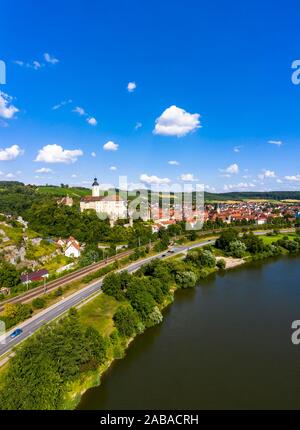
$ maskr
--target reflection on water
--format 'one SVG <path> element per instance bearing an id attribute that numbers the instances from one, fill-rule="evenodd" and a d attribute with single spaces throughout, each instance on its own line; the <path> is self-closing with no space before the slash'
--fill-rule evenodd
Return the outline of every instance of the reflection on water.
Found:
<path id="1" fill-rule="evenodd" d="M 291 322 L 300 318 L 300 266 L 298 258 L 283 258 L 262 263 L 255 263 L 203 280 L 198 288 L 192 290 L 178 291 L 173 304 L 165 310 L 163 323 L 159 326 L 149 329 L 132 343 L 124 359 L 114 362 L 102 379 L 101 386 L 91 389 L 83 397 L 78 409 L 216 409 L 249 408 L 300 408 L 300 348 L 291 343 Z"/>

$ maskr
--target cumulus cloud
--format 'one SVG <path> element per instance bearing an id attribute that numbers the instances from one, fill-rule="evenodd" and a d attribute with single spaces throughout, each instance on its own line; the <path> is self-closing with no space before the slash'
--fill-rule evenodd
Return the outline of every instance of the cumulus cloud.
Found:
<path id="1" fill-rule="evenodd" d="M 275 145 L 279 147 L 283 145 L 283 142 L 280 140 L 269 140 L 268 143 L 274 145 Z"/>
<path id="2" fill-rule="evenodd" d="M 44 58 L 47 63 L 53 64 L 57 64 L 59 61 L 58 59 L 48 53 L 44 53 Z"/>
<path id="3" fill-rule="evenodd" d="M 12 119 L 17 112 L 19 112 L 19 109 L 12 104 L 12 97 L 5 93 L 0 91 L 0 117 L 1 117 L 5 119 Z"/>
<path id="4" fill-rule="evenodd" d="M 53 170 L 49 168 L 43 167 L 41 168 L 36 170 L 35 172 L 38 173 L 53 173 Z"/>
<path id="5" fill-rule="evenodd" d="M 92 117 L 91 117 L 87 119 L 87 121 L 90 125 L 95 126 L 97 125 L 97 121 L 96 118 Z"/>
<path id="6" fill-rule="evenodd" d="M 91 154 L 92 157 L 96 157 L 96 153 L 93 151 Z"/>
<path id="7" fill-rule="evenodd" d="M 35 161 L 39 162 L 52 163 L 61 163 L 68 164 L 73 163 L 77 161 L 78 157 L 83 155 L 83 151 L 79 149 L 71 150 L 65 150 L 62 146 L 55 144 L 51 145 L 47 145 L 38 151 L 38 154 Z"/>
<path id="8" fill-rule="evenodd" d="M 193 176 L 195 175 L 191 173 L 187 173 L 185 174 L 181 174 L 180 177 L 181 180 L 187 182 L 193 182 L 198 180 Z"/>
<path id="9" fill-rule="evenodd" d="M 172 160 L 168 161 L 169 166 L 170 165 L 173 165 L 178 166 L 180 163 L 178 161 L 174 160 Z"/>
<path id="10" fill-rule="evenodd" d="M 201 116 L 197 113 L 191 114 L 180 108 L 174 105 L 172 105 L 163 112 L 160 117 L 157 118 L 155 124 L 155 128 L 153 131 L 154 134 L 166 136 L 173 136 L 182 137 L 192 132 L 201 127 L 199 118 Z"/>
<path id="11" fill-rule="evenodd" d="M 142 127 L 142 123 L 141 122 L 137 122 L 135 126 L 135 130 L 137 130 Z"/>
<path id="12" fill-rule="evenodd" d="M 117 169 L 117 167 L 115 166 L 110 166 L 109 170 L 110 169 L 112 171 L 116 171 Z"/>
<path id="13" fill-rule="evenodd" d="M 14 159 L 23 154 L 24 151 L 17 145 L 13 145 L 10 147 L 4 148 L 0 148 L 0 161 L 9 161 Z"/>
<path id="14" fill-rule="evenodd" d="M 288 181 L 295 182 L 299 182 L 300 180 L 300 174 L 296 174 L 298 175 L 285 176 L 284 179 Z"/>
<path id="15" fill-rule="evenodd" d="M 128 93 L 129 92 L 133 92 L 136 88 L 137 86 L 135 82 L 129 82 L 127 86 Z"/>
<path id="16" fill-rule="evenodd" d="M 270 170 L 265 169 L 262 173 L 258 175 L 259 179 L 264 180 L 266 178 L 275 178 L 276 176 L 275 172 Z"/>
<path id="17" fill-rule="evenodd" d="M 143 183 L 149 184 L 149 185 L 153 184 L 157 185 L 164 184 L 168 184 L 171 182 L 169 178 L 159 178 L 158 176 L 145 174 L 141 174 L 140 177 L 140 181 Z"/>
<path id="18" fill-rule="evenodd" d="M 103 145 L 103 149 L 106 151 L 117 151 L 119 146 L 119 145 L 113 142 L 113 141 L 109 141 L 107 142 Z"/>
<path id="19" fill-rule="evenodd" d="M 230 177 L 233 174 L 238 174 L 239 172 L 239 168 L 238 164 L 235 163 L 230 165 L 227 168 L 223 169 L 219 169 L 220 172 L 224 173 L 225 178 L 226 177 Z"/>

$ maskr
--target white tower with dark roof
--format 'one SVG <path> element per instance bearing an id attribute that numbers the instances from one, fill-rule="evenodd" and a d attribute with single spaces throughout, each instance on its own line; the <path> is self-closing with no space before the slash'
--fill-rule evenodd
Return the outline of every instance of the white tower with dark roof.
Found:
<path id="1" fill-rule="evenodd" d="M 92 185 L 92 196 L 95 197 L 99 197 L 100 195 L 100 187 L 98 181 L 97 183 L 97 178 L 94 178 L 94 181 Z"/>

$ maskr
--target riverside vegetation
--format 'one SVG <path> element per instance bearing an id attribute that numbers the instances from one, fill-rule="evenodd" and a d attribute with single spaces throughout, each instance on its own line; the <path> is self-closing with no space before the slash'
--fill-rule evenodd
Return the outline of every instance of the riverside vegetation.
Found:
<path id="1" fill-rule="evenodd" d="M 161 323 L 163 319 L 162 310 L 173 301 L 175 290 L 179 288 L 194 288 L 199 281 L 217 270 L 225 268 L 225 261 L 219 256 L 230 256 L 252 260 L 290 253 L 294 254 L 300 252 L 300 236 L 296 234 L 287 236 L 279 235 L 275 232 L 262 239 L 250 233 L 239 236 L 236 231 L 229 229 L 221 234 L 214 247 L 210 245 L 190 251 L 183 259 L 171 258 L 163 261 L 155 260 L 143 266 L 134 275 L 127 272 L 111 273 L 104 278 L 102 294 L 78 310 L 71 309 L 67 317 L 46 326 L 20 346 L 0 376 L 0 410 L 13 409 L 57 409 L 74 408 L 79 401 L 81 393 L 99 382 L 100 375 L 104 372 L 113 360 L 122 358 L 130 341 L 149 327 Z M 101 314 L 96 318 L 88 318 L 85 309 L 97 306 L 100 302 L 109 304 L 105 316 L 107 324 L 100 324 Z"/>

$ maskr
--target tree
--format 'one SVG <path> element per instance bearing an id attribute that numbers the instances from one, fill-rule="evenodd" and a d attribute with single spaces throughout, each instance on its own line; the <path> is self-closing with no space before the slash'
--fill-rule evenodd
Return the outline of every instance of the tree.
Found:
<path id="1" fill-rule="evenodd" d="M 89 360 L 95 360 L 98 365 L 100 365 L 104 363 L 107 357 L 107 343 L 105 340 L 96 329 L 92 327 L 88 327 L 85 333 L 85 337 L 87 341 L 88 355 Z"/>
<path id="2" fill-rule="evenodd" d="M 245 254 L 247 249 L 246 245 L 242 242 L 238 240 L 231 242 L 229 246 L 229 251 L 232 256 L 238 258 L 242 258 Z"/>
<path id="3" fill-rule="evenodd" d="M 238 233 L 233 229 L 230 229 L 223 231 L 218 239 L 217 239 L 215 244 L 216 248 L 226 251 L 229 251 L 230 247 L 230 243 L 235 241 L 238 240 Z"/>
<path id="4" fill-rule="evenodd" d="M 187 288 L 194 288 L 196 284 L 197 280 L 197 277 L 195 273 L 191 271 L 185 271 L 183 272 L 179 272 L 176 276 L 176 282 L 180 288 L 186 289 Z"/>
<path id="5" fill-rule="evenodd" d="M 15 266 L 4 260 L 0 262 L 0 287 L 3 288 L 10 288 L 14 287 L 20 283 L 20 274 L 18 270 L 16 270 Z"/>
<path id="6" fill-rule="evenodd" d="M 132 307 L 127 305 L 124 305 L 119 307 L 115 314 L 113 318 L 115 325 L 120 335 L 126 338 L 129 338 L 135 335 L 138 331 L 140 321 L 137 313 Z"/>

